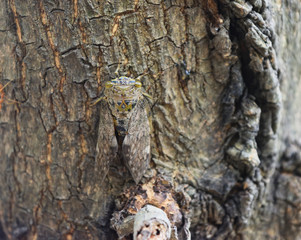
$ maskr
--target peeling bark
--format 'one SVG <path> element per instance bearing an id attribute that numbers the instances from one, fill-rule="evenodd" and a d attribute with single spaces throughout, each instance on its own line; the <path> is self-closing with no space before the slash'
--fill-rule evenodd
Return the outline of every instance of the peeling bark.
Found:
<path id="1" fill-rule="evenodd" d="M 41 0 L 35 1 L 8 0 L 0 2 L 0 101 L 0 172 L 0 239 L 118 239 L 117 232 L 110 227 L 110 218 L 127 204 L 117 202 L 127 189 L 138 189 L 151 183 L 154 178 L 164 179 L 172 186 L 168 191 L 184 195 L 185 204 L 178 198 L 173 198 L 182 217 L 189 219 L 191 239 L 301 239 L 300 228 L 301 144 L 299 140 L 301 116 L 299 111 L 300 91 L 300 25 L 298 1 L 238 0 L 171 0 L 163 1 L 155 0 L 115 1 L 77 0 L 67 1 Z M 111 159 L 109 172 L 102 185 L 95 164 L 97 133 L 100 106 L 91 104 L 102 94 L 104 83 L 116 76 L 116 68 L 119 74 L 135 78 L 140 77 L 144 89 L 153 99 L 151 109 L 151 165 L 137 186 L 121 159 Z M 153 198 L 147 198 L 142 204 L 149 204 Z M 179 239 L 187 238 L 184 233 Z"/>

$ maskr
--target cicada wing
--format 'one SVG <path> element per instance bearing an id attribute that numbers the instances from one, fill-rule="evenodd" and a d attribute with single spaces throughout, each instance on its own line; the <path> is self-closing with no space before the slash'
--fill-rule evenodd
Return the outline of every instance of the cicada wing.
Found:
<path id="1" fill-rule="evenodd" d="M 132 176 L 136 183 L 138 184 L 145 172 L 149 165 L 150 153 L 150 130 L 149 123 L 146 110 L 144 107 L 144 100 L 140 100 L 134 109 L 130 120 L 128 130 L 128 134 L 126 135 L 122 145 L 122 152 L 124 161 Z"/>
<path id="2" fill-rule="evenodd" d="M 109 170 L 110 161 L 113 161 L 117 154 L 118 149 L 118 145 L 115 133 L 113 118 L 107 102 L 103 100 L 100 105 L 100 117 L 99 124 L 98 137 L 96 149 L 96 158 L 95 156 L 96 169 L 99 175 L 100 180 L 100 184 L 102 183 Z"/>

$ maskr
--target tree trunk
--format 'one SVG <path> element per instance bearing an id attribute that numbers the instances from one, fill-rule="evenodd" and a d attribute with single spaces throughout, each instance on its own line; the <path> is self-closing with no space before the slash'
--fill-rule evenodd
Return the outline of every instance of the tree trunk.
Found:
<path id="1" fill-rule="evenodd" d="M 300 7 L 298 0 L 279 1 L 257 0 L 166 0 L 105 1 L 87 0 L 58 1 L 54 0 L 2 0 L 0 4 L 0 70 L 1 74 L 0 149 L 0 239 L 119 239 L 110 219 L 126 205 L 119 198 L 129 189 L 139 189 L 121 160 L 117 158 L 110 161 L 110 170 L 101 184 L 95 159 L 99 119 L 102 114 L 99 104 L 91 105 L 102 93 L 105 83 L 118 75 L 141 79 L 143 88 L 153 99 L 149 106 L 151 118 L 151 163 L 140 184 L 154 189 L 152 179 L 162 179 L 170 185 L 162 190 L 173 193 L 167 196 L 181 195 L 184 202 L 170 196 L 183 214 L 182 225 L 177 227 L 180 234 L 185 221 L 190 223 L 191 239 L 301 239 L 301 143 L 298 137 L 301 133 L 300 96 L 300 44 L 301 40 Z M 179 235 L 177 239 L 187 239 L 188 235 Z"/>

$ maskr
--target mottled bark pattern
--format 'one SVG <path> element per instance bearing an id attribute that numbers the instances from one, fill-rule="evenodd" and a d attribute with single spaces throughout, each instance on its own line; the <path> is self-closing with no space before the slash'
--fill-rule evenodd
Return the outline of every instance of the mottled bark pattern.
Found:
<path id="1" fill-rule="evenodd" d="M 189 234 L 189 226 L 190 222 L 186 215 L 188 212 L 188 200 L 183 193 L 176 193 L 169 182 L 163 179 L 157 178 L 153 178 L 148 182 L 138 187 L 134 186 L 128 189 L 120 195 L 116 201 L 116 209 L 111 220 L 111 226 L 117 233 L 120 238 L 129 239 L 131 235 L 135 234 L 135 222 L 137 218 L 137 215 L 144 207 L 148 205 L 161 209 L 167 217 L 169 224 L 172 229 L 171 231 L 172 235 L 171 240 L 188 239 Z M 160 218 L 153 220 L 160 221 Z M 156 214 L 156 210 L 151 214 Z"/>
<path id="2" fill-rule="evenodd" d="M 99 185 L 101 177 L 95 167 L 95 159 L 100 107 L 90 105 L 100 94 L 105 82 L 115 77 L 115 71 L 120 64 L 120 74 L 135 78 L 141 76 L 143 87 L 153 97 L 151 136 L 151 164 L 142 181 L 147 182 L 151 177 L 160 176 L 173 184 L 173 189 L 186 195 L 189 203 L 192 239 L 301 239 L 300 152 L 301 116 L 299 111 L 300 89 L 300 8 L 298 0 L 279 1 L 257 0 L 137 0 L 133 1 L 75 0 L 66 1 L 46 0 L 2 0 L 0 4 L 0 84 L 12 81 L 3 91 L 8 100 L 4 100 L 0 114 L 0 239 L 117 239 L 117 233 L 110 228 L 110 219 L 115 209 L 114 200 L 126 189 L 134 185 L 129 172 L 120 159 L 113 159 L 103 185 Z M 281 96 L 279 79 L 283 98 L 282 119 L 280 123 Z"/>

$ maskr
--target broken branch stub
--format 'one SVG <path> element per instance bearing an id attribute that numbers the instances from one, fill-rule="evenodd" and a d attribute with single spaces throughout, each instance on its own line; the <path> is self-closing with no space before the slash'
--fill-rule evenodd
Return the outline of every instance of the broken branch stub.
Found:
<path id="1" fill-rule="evenodd" d="M 151 205 L 147 205 L 141 209 L 135 216 L 134 225 L 134 240 L 166 240 L 170 239 L 171 233 L 171 224 L 165 212 L 157 207 Z"/>

